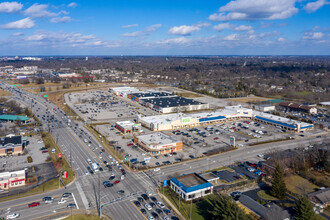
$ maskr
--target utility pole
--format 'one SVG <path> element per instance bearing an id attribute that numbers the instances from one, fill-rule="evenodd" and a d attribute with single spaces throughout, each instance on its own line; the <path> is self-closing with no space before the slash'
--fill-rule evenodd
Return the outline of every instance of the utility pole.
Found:
<path id="1" fill-rule="evenodd" d="M 192 200 L 194 199 L 191 199 L 190 213 L 190 220 L 191 220 L 192 212 Z"/>
<path id="2" fill-rule="evenodd" d="M 181 199 L 181 192 L 182 186 L 180 186 L 179 197 L 179 210 L 180 212 Z"/>
<path id="3" fill-rule="evenodd" d="M 100 180 L 100 172 L 98 172 L 98 197 L 99 211 L 99 217 L 101 217 L 101 206 L 100 201 L 101 203 L 100 192 L 100 187 L 101 189 Z"/>

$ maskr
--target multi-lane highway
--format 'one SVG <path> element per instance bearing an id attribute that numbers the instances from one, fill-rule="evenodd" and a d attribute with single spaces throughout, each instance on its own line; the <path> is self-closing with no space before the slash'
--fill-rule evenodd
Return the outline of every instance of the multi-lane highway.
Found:
<path id="1" fill-rule="evenodd" d="M 35 201 L 39 201 L 43 196 L 51 196 L 57 199 L 63 192 L 70 192 L 74 194 L 75 198 L 74 202 L 79 209 L 91 209 L 96 210 L 99 206 L 97 200 L 99 193 L 99 183 L 101 183 L 100 192 L 101 205 L 108 204 L 102 208 L 102 213 L 106 213 L 114 219 L 145 219 L 131 201 L 147 190 L 155 195 L 155 187 L 154 183 L 165 179 L 176 174 L 199 172 L 230 164 L 236 161 L 240 161 L 247 160 L 259 154 L 263 154 L 272 150 L 276 150 L 292 148 L 299 146 L 309 145 L 312 142 L 321 140 L 314 137 L 304 138 L 272 144 L 266 144 L 243 148 L 222 154 L 190 161 L 161 168 L 158 172 L 151 171 L 143 172 L 132 172 L 126 171 L 126 175 L 124 179 L 120 179 L 121 171 L 117 166 L 113 165 L 113 171 L 109 172 L 103 164 L 104 160 L 111 162 L 113 157 L 107 152 L 102 152 L 100 144 L 83 126 L 82 122 L 72 122 L 68 116 L 58 107 L 41 97 L 13 87 L 5 82 L 0 82 L 1 87 L 6 89 L 11 90 L 14 98 L 32 108 L 33 113 L 37 115 L 45 130 L 49 131 L 60 147 L 63 153 L 71 164 L 76 174 L 76 180 L 66 188 L 55 191 L 42 194 L 0 203 L 0 215 L 9 213 L 18 212 L 26 219 L 40 218 L 60 211 L 66 207 L 66 205 L 54 203 L 55 204 L 43 204 L 39 207 L 28 208 L 27 204 Z M 91 175 L 86 175 L 87 166 L 90 166 L 88 159 L 103 166 L 104 171 Z M 108 188 L 103 187 L 103 181 L 108 180 L 112 172 L 115 176 L 115 180 L 120 180 L 120 183 Z M 117 190 L 125 190 L 125 196 L 119 195 Z M 327 138 L 321 141 L 329 141 L 329 138 Z"/>

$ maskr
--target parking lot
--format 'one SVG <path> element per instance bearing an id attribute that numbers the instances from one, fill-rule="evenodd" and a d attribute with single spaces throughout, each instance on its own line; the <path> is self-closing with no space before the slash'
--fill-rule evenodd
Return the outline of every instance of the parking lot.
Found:
<path id="1" fill-rule="evenodd" d="M 67 104 L 82 118 L 86 121 L 105 121 L 130 120 L 135 119 L 137 114 L 146 115 L 156 114 L 153 111 L 134 102 L 115 95 L 106 91 L 98 90 L 94 90 L 86 92 L 65 94 Z"/>
<path id="2" fill-rule="evenodd" d="M 40 140 L 42 138 L 35 136 L 33 137 L 28 137 L 29 144 L 27 146 L 25 151 L 27 152 L 26 154 L 18 156 L 4 156 L 0 158 L 0 170 L 3 171 L 11 171 L 20 169 L 24 169 L 26 167 L 30 167 L 34 165 L 45 163 L 46 160 L 49 155 L 48 152 L 43 153 L 43 150 L 40 149 L 44 147 L 44 143 Z M 32 163 L 27 163 L 27 159 L 28 155 L 32 157 L 33 161 Z"/>

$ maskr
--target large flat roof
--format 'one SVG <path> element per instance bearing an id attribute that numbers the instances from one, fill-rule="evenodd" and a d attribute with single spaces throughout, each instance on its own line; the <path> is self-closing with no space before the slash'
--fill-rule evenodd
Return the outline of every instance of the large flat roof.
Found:
<path id="1" fill-rule="evenodd" d="M 144 101 L 163 108 L 169 107 L 184 106 L 190 105 L 194 105 L 205 104 L 192 99 L 188 99 L 183 97 L 176 96 L 173 96 L 169 97 L 147 98 L 143 99 Z"/>
<path id="2" fill-rule="evenodd" d="M 161 97 L 172 96 L 174 95 L 167 92 L 157 92 L 149 91 L 151 92 L 146 92 L 132 93 L 129 95 L 135 96 L 141 99 L 141 98 L 156 97 Z"/>
<path id="3" fill-rule="evenodd" d="M 161 132 L 156 132 L 154 133 L 142 135 L 137 136 L 138 139 L 148 145 L 164 145 L 176 143 L 181 142 L 181 141 L 177 139 L 172 136 L 165 134 Z"/>
<path id="4" fill-rule="evenodd" d="M 212 184 L 197 174 L 196 173 L 192 173 L 192 174 L 183 175 L 181 176 L 172 178 L 171 181 L 177 185 L 179 187 L 181 187 L 183 191 L 187 193 L 202 189 L 210 187 L 212 187 Z"/>

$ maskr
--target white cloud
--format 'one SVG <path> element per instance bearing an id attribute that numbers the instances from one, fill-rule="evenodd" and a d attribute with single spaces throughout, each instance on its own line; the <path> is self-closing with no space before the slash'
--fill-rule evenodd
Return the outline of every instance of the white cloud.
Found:
<path id="1" fill-rule="evenodd" d="M 232 26 L 228 23 L 223 23 L 213 26 L 213 30 L 214 29 L 218 31 L 223 31 L 224 29 L 228 29 Z"/>
<path id="2" fill-rule="evenodd" d="M 285 38 L 281 37 L 276 40 L 279 42 L 285 42 L 287 40 Z"/>
<path id="3" fill-rule="evenodd" d="M 126 33 L 122 34 L 122 36 L 129 37 L 135 37 L 140 36 L 144 33 L 141 31 L 138 31 L 134 32 Z"/>
<path id="4" fill-rule="evenodd" d="M 324 34 L 325 33 L 319 32 L 305 32 L 303 38 L 303 39 L 308 40 L 318 40 L 322 38 L 323 38 Z"/>
<path id="5" fill-rule="evenodd" d="M 28 17 L 17 21 L 11 22 L 7 24 L 1 26 L 2 29 L 28 29 L 34 27 L 35 25 L 34 21 Z"/>
<path id="6" fill-rule="evenodd" d="M 69 7 L 74 8 L 78 6 L 78 4 L 74 2 L 71 3 L 66 6 Z"/>
<path id="7" fill-rule="evenodd" d="M 24 11 L 24 14 L 35 18 L 48 17 L 56 16 L 58 14 L 50 12 L 47 10 L 48 6 L 49 5 L 44 4 L 40 4 L 36 3 L 34 4 Z"/>
<path id="8" fill-rule="evenodd" d="M 0 3 L 0 13 L 13 13 L 21 10 L 23 6 L 23 4 L 16 2 L 4 2 Z"/>
<path id="9" fill-rule="evenodd" d="M 25 34 L 21 32 L 15 32 L 17 33 L 13 33 L 12 36 L 21 36 Z"/>
<path id="10" fill-rule="evenodd" d="M 238 40 L 239 35 L 237 34 L 232 34 L 230 35 L 229 35 L 225 37 L 224 36 L 224 40 L 233 41 Z"/>
<path id="11" fill-rule="evenodd" d="M 71 17 L 67 16 L 63 16 L 65 17 L 55 17 L 50 19 L 50 22 L 55 23 L 64 23 L 72 21 Z"/>
<path id="12" fill-rule="evenodd" d="M 295 6 L 296 0 L 252 0 L 254 1 L 248 0 L 233 0 L 228 3 L 224 6 L 220 7 L 219 12 L 211 15 L 209 17 L 210 20 L 218 21 L 241 20 L 266 20 L 285 19 L 290 17 L 294 14 L 298 12 L 298 10 Z"/>
<path id="13" fill-rule="evenodd" d="M 181 35 L 185 36 L 189 35 L 193 32 L 197 32 L 201 30 L 202 27 L 206 27 L 210 25 L 209 23 L 200 23 L 193 25 L 189 26 L 187 25 L 175 26 L 169 29 L 168 33 L 174 35 Z"/>
<path id="14" fill-rule="evenodd" d="M 268 23 L 264 22 L 260 22 L 261 29 L 262 28 L 267 28 L 273 25 L 275 23 L 272 22 Z"/>
<path id="15" fill-rule="evenodd" d="M 255 32 L 253 31 L 253 27 L 249 25 L 242 25 L 238 26 L 234 24 L 226 23 L 223 23 L 216 25 L 212 28 L 218 31 L 223 31 L 225 29 L 230 29 L 230 30 L 239 32 L 244 31 L 250 31 L 251 33 Z"/>
<path id="16" fill-rule="evenodd" d="M 140 25 L 138 24 L 132 24 L 128 25 L 122 26 L 122 28 L 126 28 L 137 27 Z"/>
<path id="17" fill-rule="evenodd" d="M 307 11 L 309 13 L 315 12 L 316 11 L 323 6 L 327 4 L 330 4 L 330 3 L 325 0 L 316 0 L 318 1 L 307 3 L 309 4 L 305 5 L 303 9 Z"/>
<path id="18" fill-rule="evenodd" d="M 185 44 L 189 42 L 190 42 L 190 40 L 184 37 L 178 37 L 180 38 L 165 39 L 167 40 L 156 41 L 157 44 Z"/>
<path id="19" fill-rule="evenodd" d="M 234 27 L 233 30 L 236 31 L 249 31 L 253 29 L 253 27 L 248 25 L 239 25 L 241 26 Z"/>
<path id="20" fill-rule="evenodd" d="M 144 29 L 143 31 L 139 31 L 127 33 L 122 34 L 122 36 L 129 37 L 134 37 L 147 36 L 154 32 L 155 31 L 163 25 L 161 24 L 155 24 L 150 26 L 149 26 Z"/>

